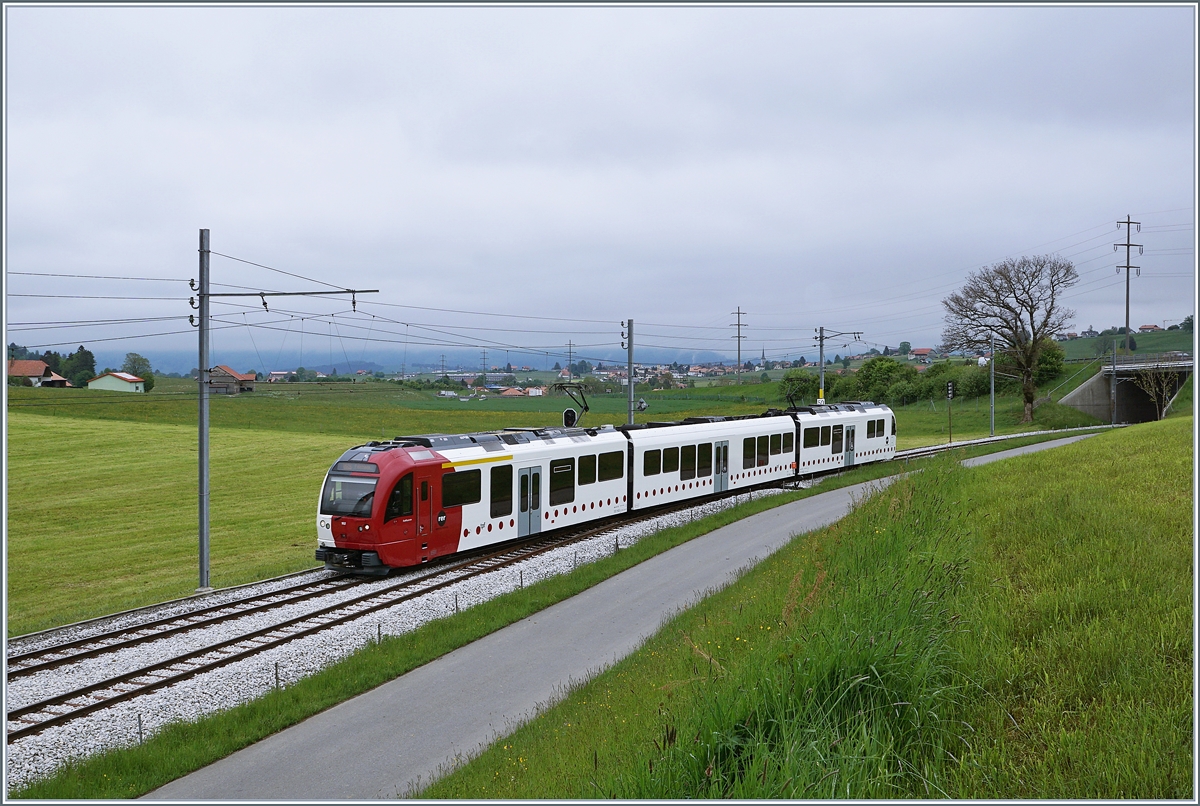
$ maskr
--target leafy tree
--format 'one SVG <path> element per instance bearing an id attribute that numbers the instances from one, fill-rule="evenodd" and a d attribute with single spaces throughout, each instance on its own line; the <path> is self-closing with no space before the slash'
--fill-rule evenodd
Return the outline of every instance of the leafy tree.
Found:
<path id="1" fill-rule="evenodd" d="M 910 342 L 906 341 L 901 341 L 897 352 L 901 355 L 908 355 L 911 351 L 911 346 Z"/>
<path id="2" fill-rule="evenodd" d="M 760 377 L 760 381 L 763 383 L 770 383 L 770 377 L 767 372 L 763 372 Z"/>
<path id="3" fill-rule="evenodd" d="M 505 386 L 512 387 L 516 386 L 518 382 L 516 376 L 513 374 L 509 374 L 502 377 L 501 384 Z"/>
<path id="4" fill-rule="evenodd" d="M 797 369 L 792 369 L 785 372 L 780 382 L 780 393 L 785 400 L 790 396 L 797 401 L 816 396 L 818 391 L 818 379 L 814 374 Z"/>
<path id="5" fill-rule="evenodd" d="M 476 377 L 472 383 L 472 387 L 481 388 L 486 387 L 487 383 L 487 380 L 485 375 L 482 374 Z"/>
<path id="6" fill-rule="evenodd" d="M 60 373 L 70 381 L 73 386 L 80 387 L 86 386 L 87 381 L 96 376 L 94 355 L 81 345 L 77 351 L 72 353 L 62 360 Z"/>
<path id="7" fill-rule="evenodd" d="M 753 361 L 749 360 L 744 362 L 742 369 L 748 371 L 753 371 L 754 367 Z"/>
<path id="8" fill-rule="evenodd" d="M 144 391 L 148 392 L 152 390 L 155 383 L 154 376 L 150 361 L 139 354 L 130 352 L 126 354 L 121 370 L 122 371 L 142 378 L 144 382 Z"/>
<path id="9" fill-rule="evenodd" d="M 1189 315 L 1185 317 L 1179 325 L 1180 329 L 1187 332 L 1193 332 L 1193 315 Z"/>
<path id="10" fill-rule="evenodd" d="M 890 349 L 886 344 L 882 353 L 883 356 L 887 356 L 891 355 Z"/>
<path id="11" fill-rule="evenodd" d="M 1031 422 L 1036 391 L 1035 374 L 1040 354 L 1051 341 L 1052 334 L 1064 331 L 1074 312 L 1061 306 L 1060 295 L 1078 281 L 1078 274 L 1070 261 L 1054 255 L 1010 258 L 969 275 L 965 286 L 941 301 L 946 311 L 943 342 L 949 349 L 964 350 L 987 349 L 991 332 L 996 334 L 1021 379 L 1024 404 L 1023 422 Z"/>
<path id="12" fill-rule="evenodd" d="M 553 365 L 553 370 L 557 371 L 561 371 L 562 368 L 559 362 L 555 362 L 554 367 Z"/>
<path id="13" fill-rule="evenodd" d="M 52 372 L 63 374 L 63 358 L 59 353 L 51 351 L 46 351 L 40 356 L 35 356 L 35 358 L 39 358 L 50 368 Z"/>
<path id="14" fill-rule="evenodd" d="M 13 360 L 36 359 L 40 357 L 37 354 L 30 351 L 25 347 L 17 345 L 14 341 L 8 345 L 8 358 Z"/>
<path id="15" fill-rule="evenodd" d="M 850 366 L 851 360 L 849 356 L 841 358 L 841 363 L 844 369 L 848 369 Z"/>

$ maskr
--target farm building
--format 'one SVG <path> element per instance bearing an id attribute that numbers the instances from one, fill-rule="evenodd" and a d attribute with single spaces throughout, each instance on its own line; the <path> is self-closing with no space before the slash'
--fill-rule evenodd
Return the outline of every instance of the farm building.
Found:
<path id="1" fill-rule="evenodd" d="M 44 361 L 34 359 L 32 360 L 8 360 L 7 375 L 11 377 L 27 378 L 33 387 L 56 387 L 60 388 L 72 386 L 66 378 L 52 371 Z"/>
<path id="2" fill-rule="evenodd" d="M 209 374 L 211 392 L 218 394 L 237 394 L 241 392 L 253 392 L 256 378 L 256 373 L 239 373 L 224 365 L 218 365 L 211 370 Z"/>
<path id="3" fill-rule="evenodd" d="M 144 392 L 144 379 L 129 373 L 121 372 L 108 372 L 88 380 L 87 385 L 89 389 L 128 392 Z"/>

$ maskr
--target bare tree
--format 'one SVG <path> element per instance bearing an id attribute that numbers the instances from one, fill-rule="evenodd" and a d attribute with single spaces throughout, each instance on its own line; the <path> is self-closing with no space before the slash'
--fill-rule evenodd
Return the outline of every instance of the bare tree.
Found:
<path id="1" fill-rule="evenodd" d="M 1133 379 L 1136 386 L 1146 393 L 1155 406 L 1157 419 L 1161 420 L 1165 415 L 1168 406 L 1180 387 L 1180 374 L 1164 367 L 1156 365 L 1142 368 L 1135 372 Z"/>
<path id="2" fill-rule="evenodd" d="M 990 334 L 995 332 L 997 343 L 1020 374 L 1024 403 L 1024 422 L 1031 422 L 1036 391 L 1034 376 L 1041 351 L 1054 335 L 1064 330 L 1075 312 L 1060 306 L 1060 294 L 1078 281 L 1078 275 L 1072 263 L 1056 255 L 1014 258 L 1010 258 L 969 275 L 965 286 L 941 301 L 946 311 L 943 343 L 948 350 L 976 350 L 986 348 L 990 342 Z"/>

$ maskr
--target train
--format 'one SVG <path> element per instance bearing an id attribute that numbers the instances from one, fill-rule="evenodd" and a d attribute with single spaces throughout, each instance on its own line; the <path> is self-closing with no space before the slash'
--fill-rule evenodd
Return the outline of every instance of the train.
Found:
<path id="1" fill-rule="evenodd" d="M 316 557 L 328 569 L 368 576 L 386 576 L 392 569 L 416 566 L 454 554 L 670 504 L 731 494 L 758 486 L 894 458 L 896 447 L 896 420 L 890 408 L 867 400 L 770 410 L 758 415 L 688 417 L 683 420 L 618 426 L 518 428 L 476 433 L 403 436 L 358 445 L 344 452 L 326 473 L 318 507 Z"/>

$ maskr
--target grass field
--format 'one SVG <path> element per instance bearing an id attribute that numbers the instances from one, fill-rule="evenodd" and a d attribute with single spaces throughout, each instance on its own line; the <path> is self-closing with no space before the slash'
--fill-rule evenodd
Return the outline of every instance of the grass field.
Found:
<path id="1" fill-rule="evenodd" d="M 1136 344 L 1135 353 L 1153 353 L 1173 351 L 1193 352 L 1193 333 L 1178 330 L 1158 333 L 1132 334 Z M 1084 338 L 1059 343 L 1068 359 L 1091 358 L 1095 356 L 1100 345 L 1110 350 L 1114 339 L 1118 341 L 1118 349 L 1124 349 L 1124 336 Z"/>
<path id="2" fill-rule="evenodd" d="M 509 593 L 406 634 L 385 639 L 316 674 L 269 695 L 191 723 L 177 723 L 146 739 L 145 744 L 114 750 L 77 762 L 13 795 L 44 799 L 69 799 L 107 797 L 135 797 L 355 695 L 577 593 L 648 558 L 737 519 L 828 490 L 881 477 L 897 469 L 887 465 L 868 465 L 824 480 L 819 487 L 746 501 L 731 509 L 676 528 L 663 530 L 607 558 Z M 975 446 L 956 451 L 956 458 L 985 454 L 998 446 Z M 1035 443 L 1047 437 L 1023 437 L 1001 447 Z M 930 460 L 919 460 L 905 467 L 914 470 L 928 465 Z"/>
<path id="3" fill-rule="evenodd" d="M 1068 448 L 972 470 L 941 466 L 898 482 L 837 525 L 800 538 L 727 588 L 674 619 L 643 647 L 484 751 L 478 759 L 420 793 L 429 798 L 1185 798 L 1194 798 L 1192 735 L 1192 418 L 1183 417 L 1099 436 Z"/>
<path id="4" fill-rule="evenodd" d="M 196 546 L 196 395 L 191 381 L 164 378 L 148 396 L 84 390 L 9 388 L 8 449 L 9 497 L 8 522 L 8 635 L 14 635 L 192 593 L 198 581 Z M 335 457 L 353 444 L 382 436 L 557 424 L 569 398 L 490 399 L 462 403 L 371 381 L 363 384 L 284 384 L 236 397 L 215 396 L 212 401 L 211 585 L 223 587 L 313 566 L 315 500 L 324 474 Z M 706 414 L 762 413 L 765 403 L 741 401 L 747 389 L 723 389 L 647 394 L 656 420 Z M 911 404 L 897 410 L 900 447 L 915 447 L 947 441 L 946 401 Z M 988 435 L 987 401 L 955 401 L 954 437 L 956 441 Z M 1033 429 L 1092 424 L 1090 418 L 1051 403 L 1039 408 Z M 624 422 L 626 402 L 622 397 L 597 396 L 586 423 Z M 1031 430 L 1018 424 L 1017 399 L 998 399 L 997 434 Z M 775 385 L 763 384 L 757 390 L 771 396 Z"/>

